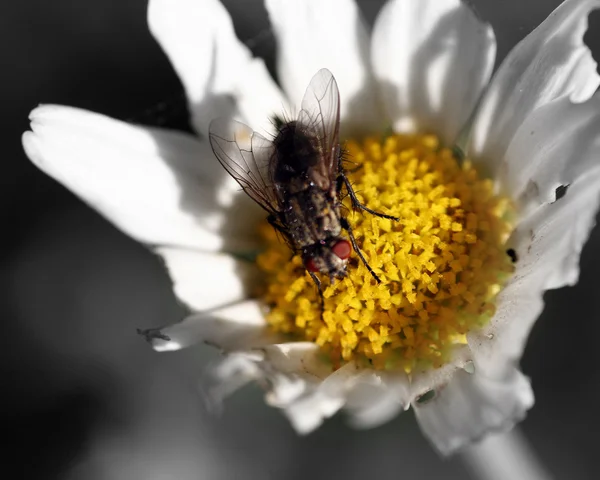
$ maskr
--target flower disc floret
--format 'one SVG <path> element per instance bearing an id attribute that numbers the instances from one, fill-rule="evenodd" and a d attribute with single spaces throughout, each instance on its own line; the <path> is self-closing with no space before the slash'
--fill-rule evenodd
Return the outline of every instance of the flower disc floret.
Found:
<path id="1" fill-rule="evenodd" d="M 359 166 L 350 176 L 360 201 L 370 208 L 401 218 L 399 222 L 352 210 L 348 199 L 344 200 L 347 217 L 365 257 L 382 281 L 379 285 L 354 253 L 348 266 L 348 275 L 324 286 L 325 308 L 321 316 L 317 289 L 304 268 L 299 255 L 290 260 L 288 247 L 270 233 L 268 249 L 256 260 L 266 275 L 264 299 L 269 308 L 267 319 L 272 329 L 298 339 L 317 342 L 336 367 L 349 360 L 363 360 L 380 369 L 401 368 L 408 372 L 417 367 L 441 367 L 455 345 L 465 343 L 465 333 L 483 326 L 493 315 L 495 297 L 513 268 L 505 243 L 511 230 L 511 205 L 506 198 L 495 195 L 492 181 L 481 178 L 469 160 L 458 161 L 450 149 L 440 147 L 438 139 L 431 135 L 391 135 L 384 139 L 368 138 L 364 142 L 349 141 L 346 146 L 348 158 Z"/>

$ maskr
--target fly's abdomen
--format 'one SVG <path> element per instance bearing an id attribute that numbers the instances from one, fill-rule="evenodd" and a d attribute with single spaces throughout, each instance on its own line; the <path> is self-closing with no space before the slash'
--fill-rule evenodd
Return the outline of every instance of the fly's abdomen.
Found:
<path id="1" fill-rule="evenodd" d="M 290 236 L 299 250 L 318 242 L 311 224 L 307 222 L 307 206 L 298 195 L 292 195 L 287 200 L 284 210 L 284 222 Z"/>
<path id="2" fill-rule="evenodd" d="M 316 187 L 310 187 L 302 191 L 289 196 L 284 213 L 286 226 L 297 246 L 301 248 L 315 244 L 340 235 L 341 229 L 339 210 L 329 198 L 328 193 Z"/>

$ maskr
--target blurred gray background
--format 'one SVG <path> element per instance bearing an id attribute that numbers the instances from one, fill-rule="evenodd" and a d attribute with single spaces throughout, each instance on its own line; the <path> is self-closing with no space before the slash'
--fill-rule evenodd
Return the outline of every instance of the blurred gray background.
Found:
<path id="1" fill-rule="evenodd" d="M 39 103 L 60 103 L 91 109 L 114 117 L 149 124 L 186 128 L 186 112 L 180 83 L 146 27 L 146 0 L 24 0 L 0 6 L 1 128 L 3 146 L 0 203 L 2 221 L 0 282 L 3 347 L 2 432 L 5 438 L 3 471 L 12 471 L 11 479 L 161 480 L 166 479 L 365 479 L 470 478 L 459 458 L 441 462 L 419 432 L 411 412 L 382 427 L 364 432 L 350 430 L 338 416 L 309 437 L 298 437 L 278 411 L 264 406 L 258 389 L 245 389 L 228 401 L 223 416 L 212 417 L 204 409 L 197 392 L 198 375 L 214 353 L 204 348 L 162 355 L 154 353 L 135 333 L 136 327 L 154 326 L 177 320 L 181 314 L 159 262 L 141 246 L 124 236 L 63 188 L 38 171 L 24 158 L 19 137 L 28 127 L 27 112 Z M 597 269 L 600 265 L 600 234 L 596 228 L 583 253 L 580 285 L 546 294 L 547 308 L 535 327 L 523 360 L 523 369 L 532 379 L 538 402 L 521 427 L 538 455 L 556 478 L 583 479 L 597 478 L 600 424 L 595 407 L 600 404 L 598 342 L 600 323 Z M 498 40 L 500 58 L 559 4 L 559 0 L 472 0 L 482 17 L 492 23 Z M 241 40 L 249 40 L 255 53 L 273 60 L 274 44 L 261 1 L 226 0 Z M 594 52 L 600 54 L 600 22 L 592 16 L 592 32 L 585 37 Z M 383 1 L 362 1 L 363 13 L 371 24 Z"/>

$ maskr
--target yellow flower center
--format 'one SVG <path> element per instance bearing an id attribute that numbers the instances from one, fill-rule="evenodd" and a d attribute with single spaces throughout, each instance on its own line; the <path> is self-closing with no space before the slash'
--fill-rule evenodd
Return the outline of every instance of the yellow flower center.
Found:
<path id="1" fill-rule="evenodd" d="M 289 247 L 269 228 L 264 230 L 269 247 L 256 260 L 267 279 L 262 297 L 269 308 L 266 319 L 273 330 L 290 335 L 290 339 L 316 342 L 337 368 L 348 360 L 363 360 L 378 369 L 401 368 L 408 372 L 415 368 L 438 367 L 447 361 L 452 346 L 466 343 L 465 333 L 484 325 L 493 316 L 495 298 L 513 268 L 505 243 L 511 230 L 512 207 L 507 198 L 495 195 L 492 181 L 480 178 L 469 160 L 458 162 L 449 149 L 440 147 L 438 139 L 430 135 L 392 135 L 384 139 L 370 138 L 361 143 L 349 141 L 346 146 L 349 159 L 361 167 L 349 175 L 359 200 L 371 209 L 401 218 L 398 222 L 351 209 L 349 199 L 345 199 L 346 215 L 360 247 L 368 262 L 383 282 L 379 285 L 353 252 L 345 278 L 331 282 L 323 275 L 324 310 L 322 315 L 317 288 L 304 268 L 299 254 L 291 258 Z"/>

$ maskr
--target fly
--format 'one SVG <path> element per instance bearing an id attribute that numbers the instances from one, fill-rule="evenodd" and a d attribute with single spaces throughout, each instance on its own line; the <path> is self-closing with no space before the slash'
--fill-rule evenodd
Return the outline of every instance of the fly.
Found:
<path id="1" fill-rule="evenodd" d="M 345 186 L 353 207 L 376 216 L 394 220 L 398 218 L 371 210 L 358 200 L 342 165 L 343 152 L 339 142 L 340 109 L 339 92 L 335 79 L 329 70 L 321 69 L 311 80 L 303 98 L 297 120 L 286 122 L 275 120 L 278 132 L 273 140 L 269 140 L 240 122 L 224 118 L 214 119 L 209 126 L 209 140 L 217 159 L 248 195 L 268 212 L 268 221 L 284 238 L 294 253 L 300 253 L 304 265 L 318 289 L 322 307 L 324 302 L 318 273 L 326 274 L 332 279 L 345 277 L 348 260 L 353 249 L 375 280 L 381 282 L 361 252 L 348 221 L 342 214 L 341 191 Z M 341 234 L 347 232 L 348 240 Z"/>

